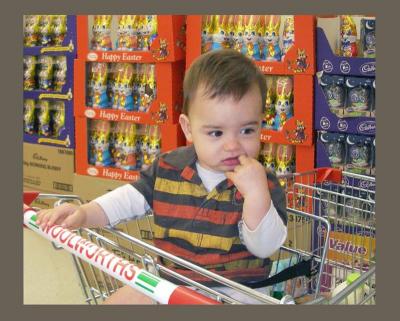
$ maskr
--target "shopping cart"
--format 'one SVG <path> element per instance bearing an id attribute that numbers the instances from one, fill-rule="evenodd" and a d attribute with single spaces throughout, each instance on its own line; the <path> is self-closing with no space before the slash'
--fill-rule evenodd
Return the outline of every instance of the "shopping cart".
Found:
<path id="1" fill-rule="evenodd" d="M 152 215 L 148 215 L 140 220 L 120 224 L 114 228 L 90 229 L 83 228 L 76 231 L 80 236 L 126 260 L 133 263 L 157 278 L 161 275 L 166 276 L 174 283 L 186 285 L 215 303 L 241 304 L 226 294 L 187 278 L 168 268 L 169 263 L 194 271 L 216 283 L 247 295 L 265 304 L 375 304 L 375 205 L 374 178 L 343 172 L 333 169 L 317 169 L 308 172 L 291 174 L 279 178 L 286 191 L 288 219 L 288 236 L 286 242 L 271 258 L 272 262 L 269 279 L 256 283 L 239 284 L 202 268 L 153 246 Z M 97 304 L 102 302 L 124 284 L 113 276 L 84 261 L 78 255 L 73 255 L 73 260 L 80 278 L 87 304 Z M 56 206 L 67 201 L 81 202 L 78 196 L 47 194 L 38 194 L 39 198 L 57 198 Z M 266 290 L 262 293 L 255 289 L 266 286 Z M 345 282 L 351 276 L 351 283 Z"/>
<path id="2" fill-rule="evenodd" d="M 329 231 L 322 226 L 312 231 L 313 247 L 315 249 L 326 245 L 319 242 L 328 242 L 328 253 L 320 277 L 320 285 L 319 289 L 320 303 L 337 304 L 375 304 L 375 229 L 376 225 L 375 214 L 375 178 L 330 168 L 321 168 L 309 172 L 292 174 L 282 178 L 282 182 L 286 188 L 288 204 L 288 209 L 293 208 L 302 212 L 313 213 L 317 216 L 325 218 L 329 223 Z"/>

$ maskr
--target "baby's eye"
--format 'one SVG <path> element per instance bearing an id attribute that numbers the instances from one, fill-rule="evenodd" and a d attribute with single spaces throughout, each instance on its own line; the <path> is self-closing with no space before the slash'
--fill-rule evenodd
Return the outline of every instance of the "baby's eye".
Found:
<path id="1" fill-rule="evenodd" d="M 220 33 L 223 35 L 225 34 L 225 33 L 222 29 Z"/>
<path id="2" fill-rule="evenodd" d="M 241 130 L 241 134 L 245 134 L 246 135 L 251 134 L 255 132 L 255 129 L 253 128 L 245 128 Z"/>
<path id="3" fill-rule="evenodd" d="M 208 132 L 208 135 L 214 137 L 218 137 L 222 136 L 223 132 L 219 130 L 215 130 L 215 131 Z"/>
<path id="4" fill-rule="evenodd" d="M 253 35 L 251 36 L 255 36 L 255 32 L 250 33 Z"/>
<path id="5" fill-rule="evenodd" d="M 272 32 L 272 36 L 275 37 L 275 32 Z"/>

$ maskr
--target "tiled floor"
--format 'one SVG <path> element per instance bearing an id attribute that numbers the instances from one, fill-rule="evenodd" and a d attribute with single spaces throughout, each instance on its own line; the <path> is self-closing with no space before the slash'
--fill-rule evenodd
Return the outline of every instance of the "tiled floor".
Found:
<path id="1" fill-rule="evenodd" d="M 72 260 L 72 256 L 65 250 L 55 250 L 50 242 L 39 235 L 26 228 L 24 228 L 24 288 L 24 304 L 86 304 L 80 284 L 79 278 Z"/>

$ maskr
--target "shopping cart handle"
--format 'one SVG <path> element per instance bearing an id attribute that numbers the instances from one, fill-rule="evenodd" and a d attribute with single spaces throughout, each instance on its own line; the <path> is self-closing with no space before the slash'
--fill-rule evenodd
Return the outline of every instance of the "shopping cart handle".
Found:
<path id="1" fill-rule="evenodd" d="M 24 191 L 23 194 L 23 203 L 27 205 L 30 205 L 37 197 L 40 193 L 41 192 L 33 191 Z"/>
<path id="2" fill-rule="evenodd" d="M 163 304 L 210 304 L 217 305 L 222 303 L 183 286 L 179 286 L 150 273 L 142 269 L 130 262 L 103 248 L 73 232 L 59 225 L 48 226 L 43 229 L 36 223 L 37 213 L 24 203 L 24 222 L 25 226 L 59 246 L 113 277 L 155 300 Z"/>
<path id="3" fill-rule="evenodd" d="M 339 184 L 342 182 L 342 170 L 334 168 L 324 167 L 322 168 L 317 168 L 316 171 L 316 177 L 317 183 L 330 182 L 336 183 Z"/>
<path id="4" fill-rule="evenodd" d="M 178 286 L 169 298 L 168 304 L 171 305 L 217 305 L 222 303 L 216 301 L 213 299 L 205 296 L 195 291 L 183 286 Z"/>

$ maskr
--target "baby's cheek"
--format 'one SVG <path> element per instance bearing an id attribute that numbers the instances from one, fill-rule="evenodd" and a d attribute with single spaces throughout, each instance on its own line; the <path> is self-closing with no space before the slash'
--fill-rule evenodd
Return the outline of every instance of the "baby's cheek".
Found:
<path id="1" fill-rule="evenodd" d="M 249 156 L 249 157 L 257 159 L 259 154 L 260 146 L 260 144 L 258 143 L 254 143 L 254 145 L 247 149 L 247 156 Z"/>

